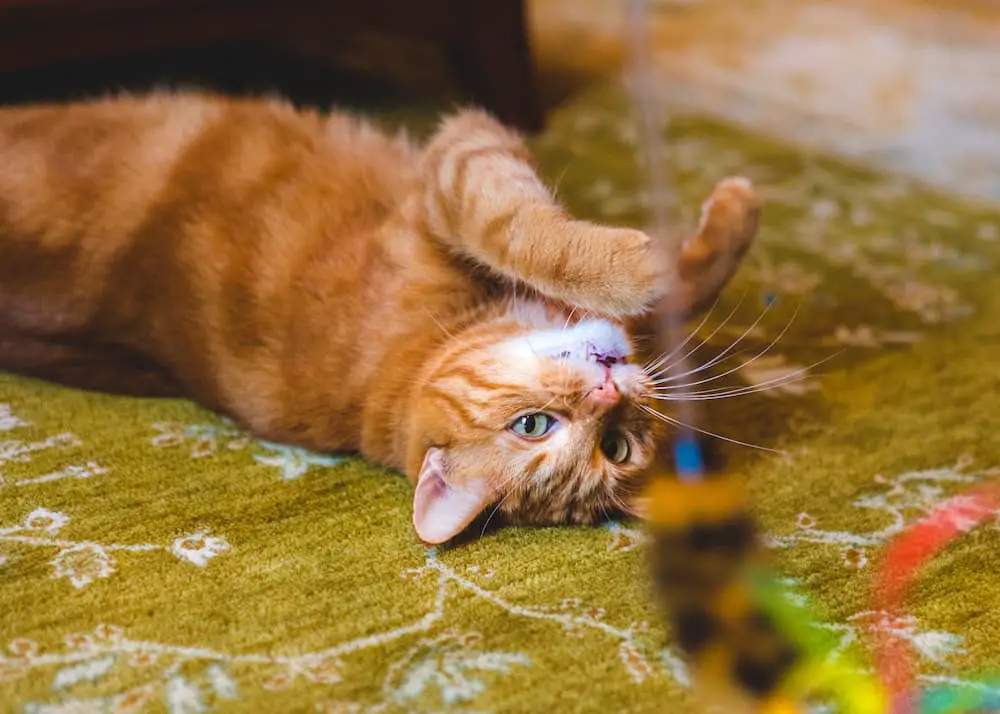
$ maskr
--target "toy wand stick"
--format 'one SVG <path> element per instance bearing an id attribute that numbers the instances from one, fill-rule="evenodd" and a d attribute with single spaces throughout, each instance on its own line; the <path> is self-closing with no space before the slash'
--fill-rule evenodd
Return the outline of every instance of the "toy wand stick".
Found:
<path id="1" fill-rule="evenodd" d="M 633 104 L 639 115 L 638 142 L 648 174 L 648 191 L 652 222 L 650 232 L 659 245 L 660 260 L 677 260 L 679 251 L 671 245 L 670 218 L 674 203 L 664 160 L 665 148 L 662 134 L 667 121 L 654 79 L 652 49 L 647 29 L 650 12 L 648 0 L 627 0 L 627 31 L 631 42 L 631 75 Z M 697 411 L 694 401 L 686 398 L 690 391 L 687 365 L 690 353 L 678 355 L 684 342 L 684 322 L 681 312 L 667 308 L 660 311 L 660 324 L 656 334 L 661 355 L 672 355 L 664 370 L 667 375 L 676 370 L 678 383 L 673 391 L 677 395 L 676 410 L 679 433 L 673 452 L 674 466 L 679 477 L 686 480 L 700 478 L 704 466 L 697 436 Z"/>

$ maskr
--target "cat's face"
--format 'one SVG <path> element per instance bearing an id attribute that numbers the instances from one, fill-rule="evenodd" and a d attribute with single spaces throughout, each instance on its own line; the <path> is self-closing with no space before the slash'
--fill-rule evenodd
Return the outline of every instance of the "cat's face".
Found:
<path id="1" fill-rule="evenodd" d="M 457 338 L 421 387 L 415 425 L 420 435 L 410 472 L 419 474 L 414 502 L 414 524 L 422 540 L 437 543 L 451 539 L 484 511 L 498 510 L 510 522 L 526 524 L 591 523 L 628 508 L 640 489 L 639 476 L 651 458 L 658 423 L 638 406 L 646 402 L 648 380 L 641 367 L 632 362 L 633 348 L 622 328 L 608 321 L 589 319 L 567 325 L 565 319 L 521 319 L 487 325 Z"/>

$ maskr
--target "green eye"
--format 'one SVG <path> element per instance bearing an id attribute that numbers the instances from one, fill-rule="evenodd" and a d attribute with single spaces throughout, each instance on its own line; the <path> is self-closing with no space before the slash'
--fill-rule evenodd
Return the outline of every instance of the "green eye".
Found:
<path id="1" fill-rule="evenodd" d="M 521 437 L 529 439 L 540 439 L 549 433 L 557 423 L 555 419 L 544 413 L 540 412 L 535 412 L 518 417 L 510 426 L 509 430 Z"/>
<path id="2" fill-rule="evenodd" d="M 621 464 L 628 460 L 630 453 L 630 446 L 628 440 L 620 434 L 615 432 L 610 432 L 603 437 L 600 445 L 601 451 L 610 461 L 616 464 Z"/>

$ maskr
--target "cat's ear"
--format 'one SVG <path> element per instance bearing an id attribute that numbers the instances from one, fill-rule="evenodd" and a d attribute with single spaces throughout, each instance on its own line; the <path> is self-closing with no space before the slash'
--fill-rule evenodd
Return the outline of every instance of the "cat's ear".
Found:
<path id="1" fill-rule="evenodd" d="M 432 447 L 426 452 L 414 495 L 413 508 L 413 521 L 417 534 L 424 543 L 433 544 L 444 543 L 461 533 L 493 500 L 493 494 L 485 479 L 479 478 L 466 479 L 466 483 L 461 485 L 447 481 L 444 465 L 445 453 L 441 448 Z"/>

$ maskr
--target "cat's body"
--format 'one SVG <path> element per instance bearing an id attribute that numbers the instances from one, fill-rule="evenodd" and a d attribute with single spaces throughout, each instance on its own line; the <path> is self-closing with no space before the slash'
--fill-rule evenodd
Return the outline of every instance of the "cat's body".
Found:
<path id="1" fill-rule="evenodd" d="M 0 110 L 0 368 L 84 387 L 139 394 L 187 396 L 234 419 L 259 436 L 323 451 L 353 450 L 405 472 L 416 485 L 415 525 L 425 541 L 447 540 L 498 499 L 514 521 L 589 522 L 627 496 L 627 481 L 643 467 L 652 439 L 652 418 L 635 405 L 645 399 L 645 375 L 631 363 L 627 328 L 666 292 L 682 311 L 715 294 L 728 278 L 754 232 L 755 210 L 749 188 L 739 180 L 721 186 L 709 219 L 676 267 L 656 258 L 650 240 L 639 231 L 595 226 L 566 217 L 532 170 L 520 140 L 481 113 L 466 112 L 447 119 L 423 150 L 343 115 L 324 116 L 276 102 L 228 99 L 198 94 L 163 95 Z M 630 459 L 598 464 L 602 453 L 623 446 Z M 555 424 L 544 433 L 525 432 L 525 423 L 540 432 L 543 417 Z"/>

